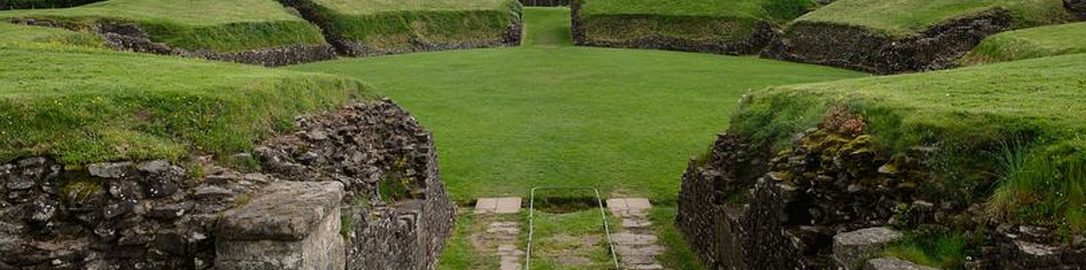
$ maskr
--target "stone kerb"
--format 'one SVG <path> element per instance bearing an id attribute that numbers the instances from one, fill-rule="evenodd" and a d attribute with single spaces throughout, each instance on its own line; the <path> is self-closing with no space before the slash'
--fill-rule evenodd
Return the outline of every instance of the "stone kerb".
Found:
<path id="1" fill-rule="evenodd" d="M 216 265 L 218 269 L 234 270 L 249 269 L 324 269 L 340 270 L 346 266 L 345 242 L 340 234 L 341 225 L 339 204 L 344 194 L 343 184 L 336 182 L 276 182 L 258 192 L 248 204 L 225 212 L 217 230 Z"/>

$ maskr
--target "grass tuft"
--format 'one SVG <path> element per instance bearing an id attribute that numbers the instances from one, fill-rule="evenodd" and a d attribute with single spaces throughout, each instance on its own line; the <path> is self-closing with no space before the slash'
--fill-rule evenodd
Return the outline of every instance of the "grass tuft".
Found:
<path id="1" fill-rule="evenodd" d="M 959 269 L 965 261 L 966 257 L 966 250 L 968 247 L 968 240 L 960 233 L 946 233 L 930 236 L 920 236 L 911 234 L 906 236 L 906 238 L 892 245 L 882 252 L 884 257 L 892 257 L 923 265 L 945 269 Z"/>
<path id="2" fill-rule="evenodd" d="M 988 204 L 988 211 L 993 217 L 1021 222 L 1029 222 L 1060 226 L 1075 232 L 1086 231 L 1086 181 L 1086 161 L 1077 156 L 1064 159 L 1053 155 L 1045 149 L 1033 149 L 1029 145 L 1019 142 L 1012 142 L 1004 145 L 1000 158 L 1003 169 L 998 186 Z"/>

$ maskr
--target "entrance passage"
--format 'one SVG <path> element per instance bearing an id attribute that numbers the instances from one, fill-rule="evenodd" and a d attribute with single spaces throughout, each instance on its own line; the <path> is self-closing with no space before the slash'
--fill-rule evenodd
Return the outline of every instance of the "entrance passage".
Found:
<path id="1" fill-rule="evenodd" d="M 529 230 L 525 260 L 525 270 L 533 270 L 533 262 L 537 263 L 534 269 L 618 269 L 619 265 L 611 235 L 611 224 L 598 189 L 581 187 L 534 187 L 529 202 Z M 578 193 L 590 193 L 594 205 L 584 203 L 587 196 L 573 196 Z M 537 196 L 537 193 L 545 193 L 547 196 Z M 536 211 L 541 209 L 551 209 L 551 211 Z"/>

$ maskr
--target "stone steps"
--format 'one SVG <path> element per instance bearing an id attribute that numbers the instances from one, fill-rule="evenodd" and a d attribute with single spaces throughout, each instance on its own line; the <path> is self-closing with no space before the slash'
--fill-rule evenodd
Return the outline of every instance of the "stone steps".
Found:
<path id="1" fill-rule="evenodd" d="M 487 225 L 487 229 L 482 238 L 498 244 L 495 253 L 500 259 L 500 270 L 521 270 L 523 258 L 525 255 L 524 251 L 518 249 L 517 242 L 520 231 L 520 222 L 493 220 Z M 522 199 L 518 197 L 505 197 L 503 198 L 480 198 L 476 201 L 476 205 L 473 213 L 478 216 L 503 216 L 514 215 L 520 212 Z"/>
<path id="2" fill-rule="evenodd" d="M 649 220 L 648 216 L 651 209 L 651 204 L 646 198 L 616 198 L 607 200 L 607 205 L 612 214 L 621 219 L 621 224 L 612 235 L 612 240 L 615 246 L 615 253 L 619 256 L 620 264 L 623 269 L 638 270 L 658 270 L 665 269 L 655 257 L 667 250 L 662 246 L 657 244 L 658 239 L 652 227 L 653 223 Z"/>

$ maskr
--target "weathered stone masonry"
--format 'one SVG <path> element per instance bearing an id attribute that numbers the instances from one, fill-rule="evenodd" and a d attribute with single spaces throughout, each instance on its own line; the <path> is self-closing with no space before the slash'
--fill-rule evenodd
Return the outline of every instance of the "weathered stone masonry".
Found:
<path id="1" fill-rule="evenodd" d="M 981 226 L 983 214 L 977 204 L 963 203 L 960 198 L 923 192 L 931 170 L 926 163 L 933 148 L 918 147 L 900 155 L 890 156 L 875 150 L 869 136 L 841 133 L 832 129 L 812 129 L 796 135 L 790 148 L 774 155 L 740 136 L 729 134 L 721 135 L 708 155 L 692 162 L 683 177 L 676 223 L 695 251 L 709 269 L 822 269 L 842 267 L 856 270 L 866 257 L 879 252 L 896 233 L 866 228 L 883 227 L 898 228 L 916 233 L 944 231 L 951 228 L 985 228 L 965 234 L 980 248 L 965 262 L 968 269 L 1079 269 L 1086 265 L 1086 246 L 1082 236 L 1076 236 L 1071 244 L 1055 239 L 1052 229 L 1008 224 Z M 879 261 L 876 265 L 898 264 Z"/>
<path id="2" fill-rule="evenodd" d="M 440 181 L 432 139 L 407 113 L 388 101 L 353 105 L 333 113 L 299 118 L 299 132 L 272 139 L 258 147 L 254 158 L 242 153 L 229 159 L 260 160 L 261 168 L 247 173 L 216 165 L 210 158 L 193 158 L 194 166 L 181 167 L 166 161 L 96 163 L 79 169 L 67 168 L 47 157 L 27 158 L 0 165 L 0 255 L 0 269 L 211 269 L 261 269 L 311 265 L 336 265 L 348 269 L 431 269 L 453 226 L 453 208 Z M 381 198 L 377 187 L 392 181 L 408 187 L 394 198 Z M 258 254 L 240 246 L 288 247 Z M 328 250 L 342 241 L 343 251 Z"/>
<path id="3" fill-rule="evenodd" d="M 906 37 L 890 37 L 861 27 L 817 22 L 799 22 L 789 27 L 781 38 L 777 40 L 762 53 L 764 57 L 842 67 L 883 74 L 932 70 L 954 67 L 957 60 L 980 43 L 987 36 L 1012 29 L 1013 13 L 1003 9 L 993 9 L 986 12 L 944 23 Z"/>

